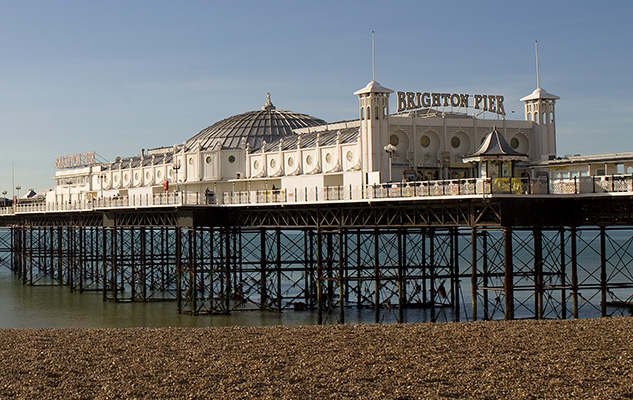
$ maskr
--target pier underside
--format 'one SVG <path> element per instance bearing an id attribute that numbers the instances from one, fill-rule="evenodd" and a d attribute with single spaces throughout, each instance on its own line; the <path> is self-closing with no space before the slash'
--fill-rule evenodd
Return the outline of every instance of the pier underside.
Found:
<path id="1" fill-rule="evenodd" d="M 373 321 L 415 322 L 419 320 L 443 321 L 534 318 L 575 318 L 631 314 L 633 307 L 633 203 L 630 197 L 586 198 L 504 198 L 490 198 L 288 206 L 159 208 L 150 210 L 107 210 L 95 212 L 25 214 L 7 217 L 0 231 L 0 252 L 3 261 L 28 285 L 65 285 L 76 292 L 99 291 L 105 301 L 126 302 L 173 301 L 178 312 L 196 314 L 225 314 L 253 310 L 280 312 L 316 311 L 320 323 L 345 323 L 348 312 L 359 310 L 373 314 Z"/>

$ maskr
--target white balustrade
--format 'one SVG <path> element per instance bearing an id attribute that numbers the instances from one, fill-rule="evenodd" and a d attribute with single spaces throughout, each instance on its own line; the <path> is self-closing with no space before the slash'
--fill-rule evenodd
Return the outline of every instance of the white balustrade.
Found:
<path id="1" fill-rule="evenodd" d="M 521 195 L 559 195 L 629 193 L 633 192 L 633 175 L 611 175 L 610 176 L 578 177 L 570 179 L 549 180 L 545 178 L 489 178 L 409 182 L 382 184 L 293 188 L 281 190 L 259 190 L 232 192 L 223 192 L 219 204 L 214 193 L 183 192 L 110 197 L 91 200 L 55 203 L 34 202 L 30 200 L 23 200 L 12 206 L 0 207 L 0 215 L 12 215 L 19 213 L 66 212 L 119 208 L 132 208 L 166 206 L 204 206 L 291 203 L 342 201 L 353 201 L 377 199 L 408 199 L 444 196 L 486 196 L 502 194 Z"/>

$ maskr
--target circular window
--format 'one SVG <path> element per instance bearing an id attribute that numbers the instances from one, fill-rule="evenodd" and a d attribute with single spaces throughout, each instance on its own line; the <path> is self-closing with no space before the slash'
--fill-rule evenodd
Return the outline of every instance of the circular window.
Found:
<path id="1" fill-rule="evenodd" d="M 235 161 L 235 156 L 232 155 L 228 157 L 229 164 L 230 163 L 234 163 Z"/>
<path id="2" fill-rule="evenodd" d="M 276 164 L 276 163 L 275 159 L 271 159 L 270 162 L 270 166 L 271 168 L 275 168 Z"/>
<path id="3" fill-rule="evenodd" d="M 308 165 L 312 165 L 313 160 L 311 156 L 309 154 L 306 158 L 306 162 Z"/>
<path id="4" fill-rule="evenodd" d="M 193 158 L 189 158 L 188 163 L 190 164 L 188 165 L 193 165 L 194 160 Z"/>
<path id="5" fill-rule="evenodd" d="M 421 146 L 425 148 L 430 146 L 430 139 L 427 135 L 421 137 L 420 142 Z"/>
<path id="6" fill-rule="evenodd" d="M 346 155 L 347 160 L 351 162 L 353 158 L 353 153 L 350 151 L 348 151 Z"/>
<path id="7" fill-rule="evenodd" d="M 160 179 L 161 179 L 162 173 L 160 170 L 158 171 L 157 172 L 157 178 Z"/>
<path id="8" fill-rule="evenodd" d="M 292 157 L 287 159 L 289 160 L 287 161 L 288 165 L 289 166 L 293 166 L 294 162 L 293 158 Z"/>
<path id="9" fill-rule="evenodd" d="M 259 169 L 259 163 L 256 159 L 253 163 L 253 167 L 255 170 Z"/>
<path id="10" fill-rule="evenodd" d="M 518 139 L 516 138 L 512 138 L 510 144 L 513 149 L 517 149 L 519 147 L 520 143 Z"/>
<path id="11" fill-rule="evenodd" d="M 206 163 L 209 164 L 213 161 L 212 157 L 211 156 L 207 156 L 206 159 Z"/>
<path id="12" fill-rule="evenodd" d="M 330 153 L 327 153 L 325 159 L 325 160 L 327 163 L 331 163 L 332 159 L 332 157 Z"/>
<path id="13" fill-rule="evenodd" d="M 145 176 L 147 180 L 148 179 L 149 180 L 151 176 L 151 173 L 148 171 L 147 171 Z"/>
<path id="14" fill-rule="evenodd" d="M 389 143 L 394 146 L 397 146 L 399 143 L 399 139 L 397 135 L 391 135 L 390 138 Z"/>
<path id="15" fill-rule="evenodd" d="M 457 148 L 459 147 L 461 143 L 460 139 L 456 136 L 453 136 L 451 139 L 451 145 L 453 148 Z"/>

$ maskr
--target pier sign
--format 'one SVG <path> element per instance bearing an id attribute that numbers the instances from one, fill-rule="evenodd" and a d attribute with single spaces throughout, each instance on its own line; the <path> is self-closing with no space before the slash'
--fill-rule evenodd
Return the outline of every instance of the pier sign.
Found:
<path id="1" fill-rule="evenodd" d="M 95 152 L 88 152 L 84 153 L 57 157 L 55 163 L 56 168 L 59 169 L 77 167 L 91 165 L 95 163 Z"/>
<path id="2" fill-rule="evenodd" d="M 473 95 L 454 93 L 404 92 L 397 92 L 397 111 L 400 112 L 407 110 L 413 110 L 421 108 L 438 107 L 469 108 L 471 98 L 473 101 L 473 108 L 478 110 L 487 111 L 501 115 L 506 115 L 505 110 L 503 105 L 504 97 L 500 95 L 483 95 L 477 94 Z"/>

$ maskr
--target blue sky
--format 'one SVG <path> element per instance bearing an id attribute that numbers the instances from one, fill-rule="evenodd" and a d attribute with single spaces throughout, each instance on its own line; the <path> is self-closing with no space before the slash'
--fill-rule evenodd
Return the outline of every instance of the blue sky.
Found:
<path id="1" fill-rule="evenodd" d="M 261 108 L 269 91 L 277 108 L 309 114 L 331 122 L 356 118 L 357 101 L 352 93 L 371 80 L 371 30 L 376 32 L 376 81 L 396 91 L 432 91 L 505 95 L 508 119 L 521 119 L 524 111 L 519 99 L 536 89 L 534 41 L 538 39 L 541 87 L 561 97 L 557 105 L 558 154 L 562 155 L 633 151 L 632 129 L 633 1 L 604 2 L 598 7 L 596 1 L 461 1 L 441 2 L 331 1 L 309 2 L 287 1 L 84 1 L 0 1 L 0 168 L 0 190 L 11 190 L 11 164 L 15 166 L 15 184 L 38 190 L 53 187 L 54 161 L 57 156 L 94 151 L 106 160 L 139 154 L 141 149 L 182 143 L 202 129 L 226 117 Z M 390 106 L 395 111 L 395 97 Z"/>

